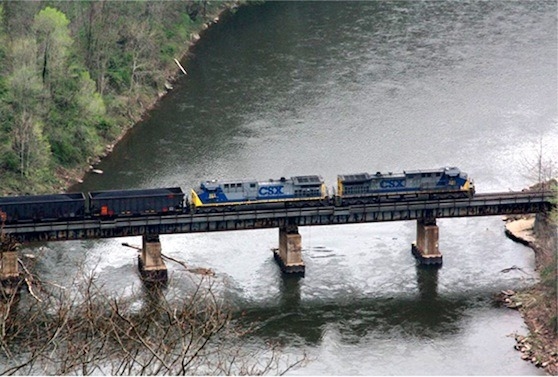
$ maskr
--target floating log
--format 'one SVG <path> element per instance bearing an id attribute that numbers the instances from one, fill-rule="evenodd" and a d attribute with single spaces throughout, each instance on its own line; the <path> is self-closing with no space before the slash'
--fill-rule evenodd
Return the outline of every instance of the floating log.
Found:
<path id="1" fill-rule="evenodd" d="M 174 59 L 175 62 L 184 74 L 187 75 L 187 72 L 186 71 L 177 59 Z"/>

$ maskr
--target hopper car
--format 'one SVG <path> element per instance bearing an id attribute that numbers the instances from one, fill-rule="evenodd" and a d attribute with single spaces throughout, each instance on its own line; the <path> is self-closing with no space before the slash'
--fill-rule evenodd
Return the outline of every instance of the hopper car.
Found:
<path id="1" fill-rule="evenodd" d="M 171 188 L 139 189 L 131 190 L 117 190 L 90 192 L 88 193 L 89 203 L 88 211 L 91 216 L 113 217 L 173 213 L 182 212 L 185 194 L 180 187 L 173 187 Z"/>
<path id="2" fill-rule="evenodd" d="M 0 210 L 3 214 L 3 221 L 7 223 L 17 222 L 81 218 L 85 215 L 85 197 L 83 193 L 69 193 L 67 194 L 60 194 L 27 196 L 0 197 Z"/>
<path id="3" fill-rule="evenodd" d="M 36 195 L 5 197 L 0 197 L 0 211 L 6 224 L 20 222 L 30 222 L 95 218 L 109 218 L 142 215 L 176 213 L 182 213 L 185 195 L 181 188 L 174 187 L 170 188 L 164 188 L 133 190 L 121 190 L 101 191 L 86 193 L 75 193 L 44 195 Z"/>

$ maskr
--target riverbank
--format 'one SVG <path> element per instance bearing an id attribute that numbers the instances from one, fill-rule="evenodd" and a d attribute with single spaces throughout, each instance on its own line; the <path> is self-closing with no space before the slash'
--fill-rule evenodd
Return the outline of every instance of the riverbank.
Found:
<path id="1" fill-rule="evenodd" d="M 193 49 L 207 31 L 214 25 L 224 18 L 229 16 L 233 13 L 241 6 L 247 3 L 246 0 L 233 0 L 225 3 L 218 9 L 212 13 L 209 13 L 204 17 L 208 20 L 201 24 L 199 28 L 191 33 L 188 40 L 184 41 L 186 48 L 175 61 L 179 63 L 167 67 L 165 73 L 166 79 L 164 85 L 165 91 L 159 92 L 148 101 L 143 103 L 141 113 L 134 114 L 130 114 L 130 122 L 121 126 L 121 130 L 117 136 L 104 147 L 104 151 L 99 155 L 95 156 L 90 156 L 86 164 L 72 168 L 57 167 L 56 172 L 56 178 L 59 183 L 59 187 L 53 187 L 53 191 L 68 192 L 73 186 L 81 184 L 88 173 L 96 171 L 95 167 L 99 162 L 110 154 L 116 146 L 134 127 L 138 123 L 144 119 L 157 104 L 161 100 L 171 91 L 175 82 L 183 75 L 187 73 L 182 66 Z"/>
<path id="2" fill-rule="evenodd" d="M 519 311 L 529 330 L 529 334 L 525 336 L 516 334 L 515 338 L 516 342 L 515 349 L 522 353 L 521 358 L 534 364 L 538 367 L 543 368 L 548 375 L 558 375 L 558 332 L 556 326 L 557 317 L 556 274 L 556 226 L 551 224 L 541 227 L 536 225 L 536 220 L 534 215 L 529 216 L 506 219 L 505 232 L 508 237 L 533 249 L 535 254 L 536 268 L 541 275 L 541 280 L 534 286 L 524 291 L 518 292 L 508 291 L 502 292 L 499 298 L 506 306 Z M 546 273 L 550 276 L 542 276 Z"/>

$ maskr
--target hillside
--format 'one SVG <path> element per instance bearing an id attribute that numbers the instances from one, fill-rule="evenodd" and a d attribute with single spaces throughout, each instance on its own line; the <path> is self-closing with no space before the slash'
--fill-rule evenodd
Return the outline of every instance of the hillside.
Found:
<path id="1" fill-rule="evenodd" d="M 112 146 L 168 89 L 175 75 L 181 72 L 174 59 L 181 60 L 202 31 L 225 10 L 234 10 L 242 1 L 209 2 L 204 0 L 165 2 L 121 2 L 111 1 L 77 2 L 53 1 L 22 2 L 0 1 L 0 174 L 2 178 L 1 194 L 37 194 L 64 190 L 72 180 L 82 175 L 91 163 L 111 150 Z"/>

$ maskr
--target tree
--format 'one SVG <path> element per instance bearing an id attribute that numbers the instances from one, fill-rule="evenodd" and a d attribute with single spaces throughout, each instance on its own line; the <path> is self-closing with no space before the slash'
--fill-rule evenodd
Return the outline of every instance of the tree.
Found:
<path id="1" fill-rule="evenodd" d="M 47 89 L 51 89 L 52 84 L 61 79 L 65 71 L 66 61 L 72 41 L 68 27 L 69 21 L 64 14 L 56 9 L 50 7 L 46 7 L 35 16 L 33 27 L 34 28 L 37 42 L 37 57 L 41 71 L 42 81 Z"/>
<path id="2" fill-rule="evenodd" d="M 4 27 L 4 9 L 1 3 L 0 5 L 0 168 L 6 168 L 6 163 L 9 158 L 7 156 L 11 151 L 10 140 L 8 130 L 10 122 L 9 119 L 9 110 L 5 100 L 7 93 L 7 89 L 6 76 L 8 72 L 7 69 L 7 38 Z"/>
<path id="3" fill-rule="evenodd" d="M 37 76 L 34 56 L 36 49 L 36 45 L 32 39 L 23 38 L 13 42 L 11 46 L 12 71 L 7 80 L 10 94 L 9 101 L 12 113 L 13 111 L 11 132 L 12 148 L 18 157 L 19 165 L 19 172 L 24 176 L 31 179 L 38 177 L 47 168 L 50 158 L 48 150 L 49 146 L 44 137 L 40 100 L 43 96 L 43 86 Z"/>
<path id="4" fill-rule="evenodd" d="M 521 162 L 522 168 L 524 172 L 524 176 L 532 182 L 536 182 L 535 188 L 538 190 L 547 190 L 551 188 L 551 181 L 555 176 L 558 170 L 555 165 L 557 161 L 553 161 L 552 158 L 545 155 L 545 148 L 542 135 L 539 140 L 538 150 L 536 151 L 535 156 L 527 157 L 524 156 Z"/>
<path id="5" fill-rule="evenodd" d="M 273 345 L 256 349 L 249 346 L 251 330 L 235 323 L 226 302 L 217 295 L 213 278 L 179 274 L 187 280 L 181 282 L 181 288 L 170 286 L 166 292 L 157 288 L 147 291 L 137 291 L 125 296 L 112 295 L 99 281 L 96 275 L 80 269 L 70 289 L 42 282 L 35 276 L 31 280 L 36 282 L 37 300 L 27 296 L 16 307 L 7 297 L 6 302 L 12 303 L 0 312 L 0 371 L 2 375 L 24 374 L 59 375 L 213 375 L 248 374 L 252 375 L 283 371 L 304 361 L 304 356 L 293 362 L 283 359 L 279 347 Z M 32 274 L 32 266 L 27 269 Z M 190 287 L 184 290 L 184 284 Z"/>
<path id="6" fill-rule="evenodd" d="M 68 166 L 84 162 L 87 157 L 98 153 L 101 145 L 98 134 L 97 125 L 103 123 L 103 117 L 105 113 L 105 106 L 101 97 L 96 91 L 95 84 L 91 79 L 89 73 L 73 50 L 73 40 L 70 35 L 69 22 L 65 14 L 53 8 L 46 7 L 35 16 L 34 28 L 38 49 L 38 63 L 42 82 L 49 94 L 45 101 L 48 113 L 46 123 L 53 154 L 59 163 Z"/>

